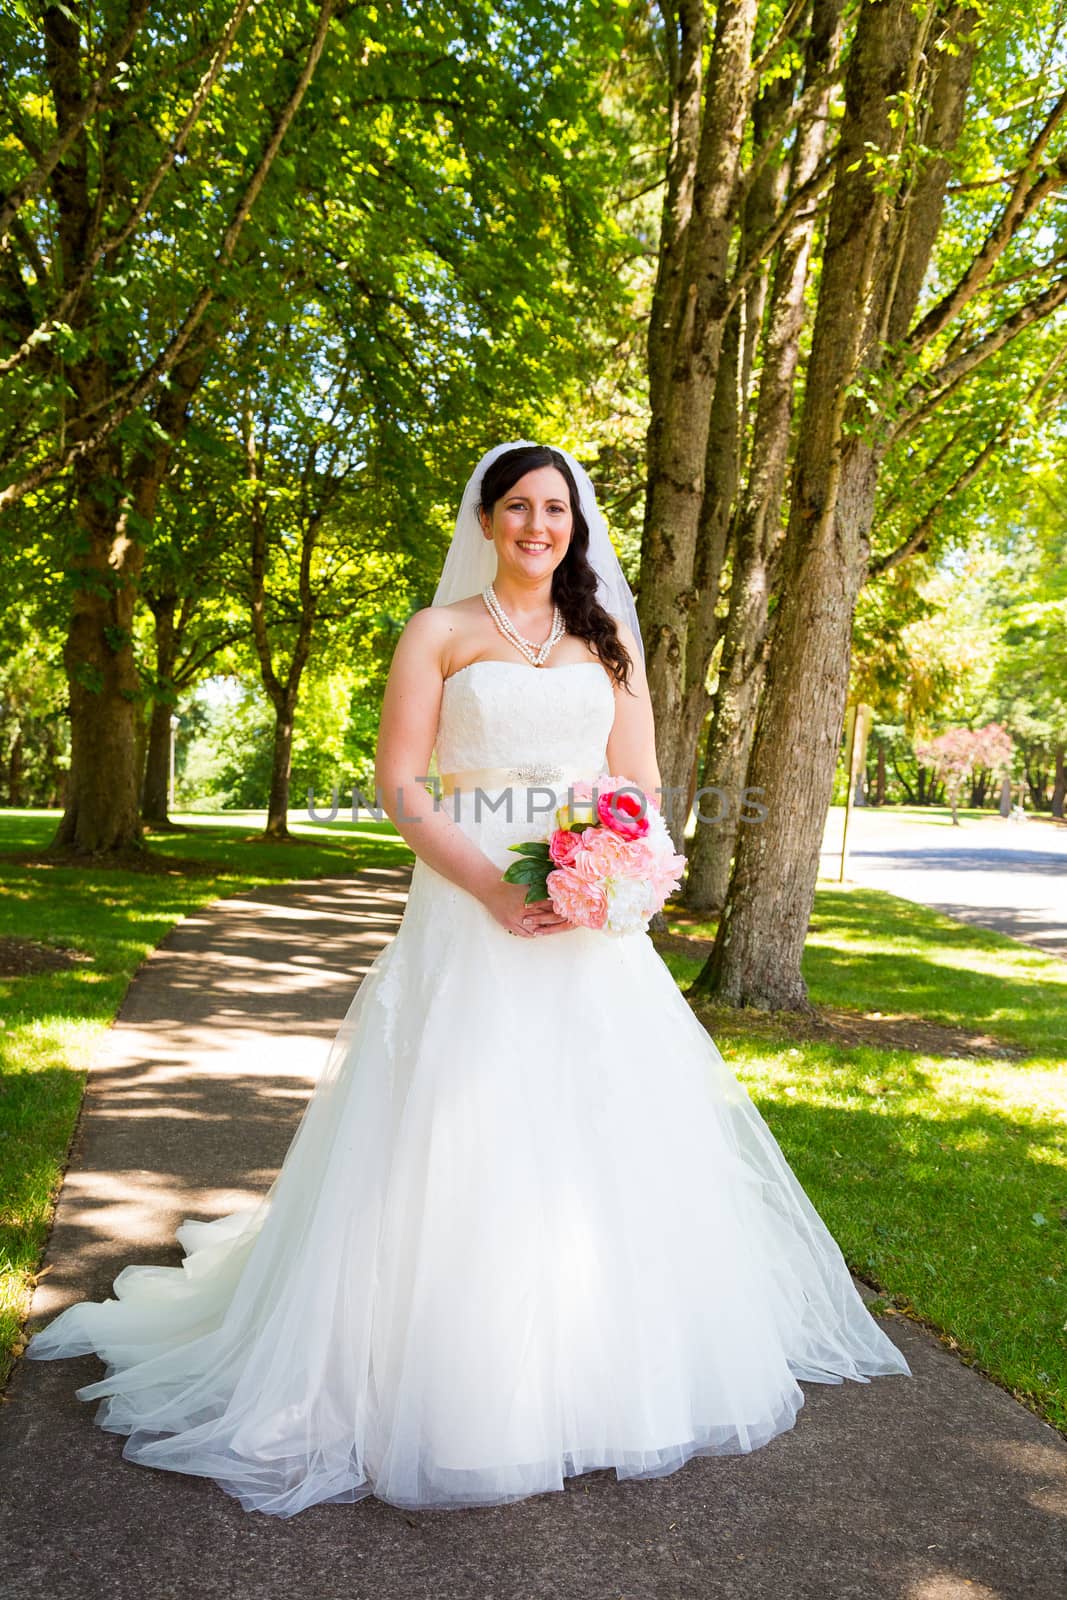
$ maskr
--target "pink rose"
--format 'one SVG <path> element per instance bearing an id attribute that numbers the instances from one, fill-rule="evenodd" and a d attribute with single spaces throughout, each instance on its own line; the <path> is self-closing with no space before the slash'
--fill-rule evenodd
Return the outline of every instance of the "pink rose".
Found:
<path id="1" fill-rule="evenodd" d="M 558 829 L 552 834 L 549 844 L 549 851 L 552 861 L 559 867 L 570 866 L 582 844 L 582 838 L 579 832 L 562 829 Z"/>
<path id="2" fill-rule="evenodd" d="M 583 854 L 588 856 L 598 878 L 614 876 L 634 876 L 631 866 L 631 843 L 612 830 L 605 827 L 587 830 L 592 836 L 584 846 Z"/>
<path id="3" fill-rule="evenodd" d="M 658 858 L 650 845 L 643 838 L 626 842 L 626 872 L 629 877 L 651 879 L 656 876 L 658 869 Z"/>
<path id="4" fill-rule="evenodd" d="M 564 866 L 551 871 L 547 877 L 547 889 L 556 913 L 573 924 L 595 929 L 601 928 L 606 921 L 608 908 L 607 898 L 603 890 L 585 879 L 569 867 Z"/>
<path id="5" fill-rule="evenodd" d="M 685 856 L 672 854 L 656 862 L 650 875 L 650 881 L 659 903 L 657 910 L 664 903 L 668 897 L 679 888 L 685 865 Z"/>
<path id="6" fill-rule="evenodd" d="M 633 786 L 630 791 L 615 789 L 598 796 L 597 809 L 601 824 L 623 838 L 630 839 L 642 836 L 649 831 L 649 822 L 645 812 L 645 805 L 642 793 Z"/>
<path id="7" fill-rule="evenodd" d="M 593 849 L 591 843 L 583 843 L 567 865 L 567 869 L 587 883 L 597 884 L 605 874 L 601 858 Z M 588 841 L 595 841 L 603 830 L 590 828 L 585 830 L 581 838 Z"/>

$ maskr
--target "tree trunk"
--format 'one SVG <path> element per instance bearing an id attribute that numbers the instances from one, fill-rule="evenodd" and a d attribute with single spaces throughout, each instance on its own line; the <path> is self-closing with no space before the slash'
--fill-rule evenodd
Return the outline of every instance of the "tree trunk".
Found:
<path id="1" fill-rule="evenodd" d="M 170 782 L 172 733 L 171 722 L 175 700 L 173 683 L 177 646 L 175 627 L 176 596 L 167 595 L 148 598 L 155 624 L 155 687 L 149 726 L 143 788 L 143 816 L 145 821 L 163 829 L 171 826 L 168 811 Z"/>
<path id="2" fill-rule="evenodd" d="M 158 699 L 153 702 L 149 725 L 144 781 L 143 820 L 159 828 L 171 827 L 168 808 L 169 803 L 171 752 L 171 721 L 173 709 L 170 703 Z"/>
<path id="3" fill-rule="evenodd" d="M 689 852 L 684 895 L 685 905 L 695 912 L 721 909 L 725 901 L 749 763 L 753 720 L 763 678 L 763 660 L 750 660 L 746 670 L 735 651 L 728 660 L 725 647 L 715 710 L 709 729 L 701 790 L 713 789 L 717 792 L 698 799 L 703 814 L 722 819 L 704 824 L 698 815 L 696 831 Z M 764 631 L 760 626 L 743 635 L 740 617 L 733 630 L 741 649 L 748 643 L 760 654 Z M 744 607 L 751 621 L 751 604 Z M 736 612 L 731 606 L 731 623 Z"/>
<path id="4" fill-rule="evenodd" d="M 124 515 L 116 518 L 112 502 L 115 480 L 109 468 L 119 464 L 86 457 L 75 468 L 76 500 L 82 539 L 64 658 L 68 682 L 71 729 L 71 757 L 66 810 L 50 849 L 92 855 L 140 850 L 142 838 L 139 812 L 138 721 L 142 692 L 134 654 L 132 628 L 142 548 L 127 535 Z"/>
<path id="5" fill-rule="evenodd" d="M 271 785 L 265 834 L 267 839 L 284 840 L 291 838 L 287 825 L 291 772 L 295 708 L 297 696 L 293 693 L 281 696 L 275 706 L 276 714 L 273 749 Z"/>
<path id="6" fill-rule="evenodd" d="M 684 850 L 683 828 L 693 802 L 701 734 L 713 699 L 705 684 L 724 625 L 718 613 L 720 584 L 739 490 L 746 399 L 751 383 L 751 369 L 758 330 L 751 323 L 762 319 L 768 276 L 766 269 L 756 274 L 747 295 L 739 298 L 725 325 L 709 421 L 703 492 L 694 562 L 693 597 L 686 633 L 681 715 L 672 735 L 677 746 L 679 770 L 683 770 L 688 752 L 688 782 L 675 833 L 676 849 Z M 768 159 L 753 184 L 745 203 L 740 230 L 740 253 L 744 258 L 770 229 L 783 204 L 789 179 L 788 162 Z M 787 109 L 795 90 L 795 73 L 775 78 L 756 104 L 753 119 L 753 138 L 757 151 Z"/>
<path id="7" fill-rule="evenodd" d="M 1064 806 L 1067 795 L 1067 765 L 1065 765 L 1065 746 L 1063 742 L 1058 742 L 1055 747 L 1055 778 L 1051 806 L 1052 815 L 1061 820 L 1064 816 Z"/>
<path id="8" fill-rule="evenodd" d="M 667 742 L 675 752 L 677 781 L 685 790 L 666 815 L 677 851 L 684 852 L 684 830 L 696 788 L 700 733 L 711 699 L 705 685 L 718 637 L 717 599 L 738 477 L 739 421 L 738 397 L 740 316 L 736 309 L 725 330 L 709 423 L 704 478 L 705 490 L 701 507 L 694 564 L 693 603 L 688 617 L 680 717 Z"/>
<path id="9" fill-rule="evenodd" d="M 723 791 L 721 823 L 698 825 L 690 852 L 684 899 L 693 910 L 717 910 L 724 905 L 740 821 L 741 798 L 746 782 L 755 718 L 764 678 L 770 600 L 783 533 L 781 516 L 801 333 L 805 322 L 805 292 L 815 227 L 814 201 L 807 215 L 800 214 L 783 238 L 774 275 L 763 365 L 757 403 L 749 478 L 736 529 L 730 602 L 714 709 L 705 755 L 703 783 Z M 828 76 L 840 49 L 842 0 L 825 0 L 814 9 L 805 65 L 805 84 Z M 798 125 L 789 183 L 796 190 L 811 180 L 825 154 L 829 85 Z M 781 186 L 772 193 L 777 206 L 785 199 Z"/>
<path id="10" fill-rule="evenodd" d="M 885 746 L 879 741 L 876 754 L 876 774 L 874 803 L 879 806 L 884 806 L 886 802 L 886 785 L 887 779 Z"/>
<path id="11" fill-rule="evenodd" d="M 139 804 L 144 761 L 143 730 L 140 708 L 144 695 L 134 656 L 132 627 L 145 551 L 130 527 L 146 530 L 153 524 L 160 489 L 173 449 L 187 427 L 188 403 L 202 376 L 206 355 L 176 367 L 173 381 L 157 407 L 155 423 L 166 436 L 135 457 L 124 473 L 121 458 L 105 463 L 86 456 L 75 467 L 81 527 L 86 535 L 76 570 L 83 583 L 75 592 L 64 658 L 69 682 L 72 752 L 66 813 L 50 849 L 98 854 L 143 848 Z M 113 505 L 116 487 L 124 478 L 126 484 L 116 514 Z"/>
<path id="12" fill-rule="evenodd" d="M 24 733 L 21 723 L 17 727 L 9 752 L 7 786 L 7 804 L 13 808 L 21 808 L 24 803 L 22 778 L 23 773 Z"/>
<path id="13" fill-rule="evenodd" d="M 285 678 L 276 670 L 268 620 L 267 572 L 270 535 L 268 497 L 264 494 L 262 468 L 251 404 L 247 404 L 241 416 L 248 486 L 248 524 L 250 536 L 250 617 L 262 682 L 276 712 L 271 787 L 265 836 L 269 839 L 289 838 L 287 824 L 294 717 L 303 673 L 309 659 L 318 606 L 318 594 L 312 580 L 313 560 L 327 503 L 323 499 L 305 519 L 300 529 L 299 624 Z M 316 447 L 312 444 L 306 469 L 309 478 L 314 466 Z M 265 426 L 265 440 L 269 435 L 269 422 Z"/>
<path id="14" fill-rule="evenodd" d="M 647 444 L 647 493 L 641 563 L 639 604 L 650 688 L 656 719 L 659 763 L 664 785 L 681 799 L 689 789 L 694 751 L 677 737 L 682 725 L 687 674 L 687 637 L 691 610 L 697 602 L 695 565 L 703 501 L 710 416 L 728 308 L 727 277 L 737 198 L 736 180 L 750 97 L 752 44 L 757 10 L 756 0 L 726 0 L 716 9 L 716 30 L 693 182 L 691 216 L 664 220 L 664 233 L 673 250 L 670 278 L 661 271 L 649 334 L 651 416 Z"/>
<path id="15" fill-rule="evenodd" d="M 1035 810 L 1045 810 L 1049 803 L 1047 787 L 1049 773 L 1038 764 L 1036 752 L 1032 755 L 1030 750 L 1025 750 L 1024 755 L 1024 768 L 1028 787 L 1030 791 L 1032 805 Z"/>
<path id="16" fill-rule="evenodd" d="M 73 475 L 77 523 L 73 567 L 75 585 L 64 655 L 69 691 L 72 748 L 66 811 L 50 849 L 92 854 L 137 850 L 141 847 L 136 756 L 136 727 L 141 688 L 133 650 L 132 625 L 141 550 L 128 525 L 129 499 L 121 499 L 122 450 L 115 438 L 76 460 Z M 58 214 L 57 267 L 64 283 L 76 280 L 93 248 L 94 209 L 89 190 L 88 146 L 84 126 L 52 173 L 51 184 Z M 72 12 L 51 6 L 44 13 L 45 48 L 59 135 L 77 126 L 82 103 L 79 26 Z M 111 389 L 105 361 L 92 342 L 85 356 L 68 370 L 77 408 L 69 430 L 71 441 L 87 438 L 91 427 L 80 418 L 107 403 Z M 74 326 L 87 327 L 94 314 L 91 289 L 85 290 L 71 319 Z"/>
<path id="17" fill-rule="evenodd" d="M 859 14 L 846 80 L 845 108 L 799 440 L 784 558 L 782 592 L 748 777 L 767 809 L 767 821 L 740 834 L 725 908 L 712 954 L 694 985 L 729 1002 L 769 1009 L 804 1008 L 809 1004 L 800 964 L 811 911 L 845 708 L 854 605 L 867 565 L 867 536 L 877 472 L 873 448 L 863 435 L 845 434 L 847 395 L 870 344 L 869 309 L 888 229 L 889 196 L 879 186 L 878 157 L 892 157 L 899 138 L 891 120 L 898 96 L 914 89 L 913 74 L 929 21 L 905 0 L 873 0 Z"/>

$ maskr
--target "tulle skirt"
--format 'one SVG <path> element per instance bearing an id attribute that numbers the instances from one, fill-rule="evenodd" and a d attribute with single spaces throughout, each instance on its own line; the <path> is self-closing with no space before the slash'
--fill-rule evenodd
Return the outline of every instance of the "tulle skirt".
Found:
<path id="1" fill-rule="evenodd" d="M 827 1383 L 909 1371 L 904 1358 L 864 1307 L 834 1241 L 796 1180 L 763 1120 L 684 1000 L 646 933 L 615 937 L 584 929 L 528 940 L 511 937 L 478 902 L 418 860 L 401 929 L 370 968 L 353 1000 L 275 1183 L 259 1204 L 210 1222 L 186 1220 L 177 1234 L 186 1256 L 180 1267 L 127 1266 L 114 1281 L 114 1300 L 73 1304 L 33 1337 L 25 1353 L 36 1360 L 97 1352 L 107 1375 L 77 1390 L 103 1428 L 128 1436 L 122 1454 L 142 1465 L 211 1478 L 248 1509 L 287 1517 L 317 1502 L 352 1502 L 369 1495 L 408 1509 L 497 1504 L 564 1487 L 565 1476 L 611 1467 L 620 1479 L 670 1474 L 695 1455 L 753 1451 L 793 1424 L 804 1397 L 798 1379 Z M 503 836 L 490 845 L 509 861 Z"/>

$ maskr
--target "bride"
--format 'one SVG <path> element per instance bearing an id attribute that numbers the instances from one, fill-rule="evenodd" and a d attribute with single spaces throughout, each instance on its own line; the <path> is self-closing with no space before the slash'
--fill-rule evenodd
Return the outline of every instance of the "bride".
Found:
<path id="1" fill-rule="evenodd" d="M 502 878 L 513 843 L 546 831 L 545 796 L 607 771 L 655 793 L 660 783 L 637 617 L 588 477 L 567 453 L 522 442 L 489 451 L 468 483 L 434 603 L 410 618 L 396 647 L 383 704 L 376 770 L 381 802 L 417 856 L 402 925 L 363 978 L 273 1186 L 258 1204 L 207 1223 L 187 1219 L 177 1233 L 186 1256 L 179 1268 L 126 1266 L 109 1301 L 72 1304 L 29 1341 L 31 1359 L 98 1353 L 107 1375 L 75 1392 L 100 1401 L 97 1424 L 127 1437 L 122 1455 L 145 1466 L 210 1477 L 248 1509 L 287 1517 L 315 1503 L 377 1498 L 408 1509 L 497 1504 L 564 1487 L 564 1477 L 612 1467 L 619 1479 L 670 1474 L 696 1455 L 753 1451 L 793 1425 L 804 1398 L 799 1380 L 833 1383 L 910 1370 L 858 1296 L 838 1247 L 793 1175 L 763 1120 L 696 1019 L 644 931 L 617 936 L 570 924 Z"/>

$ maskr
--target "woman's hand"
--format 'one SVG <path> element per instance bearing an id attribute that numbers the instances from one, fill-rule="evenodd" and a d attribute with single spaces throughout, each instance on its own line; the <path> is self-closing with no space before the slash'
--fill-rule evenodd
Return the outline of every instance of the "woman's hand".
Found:
<path id="1" fill-rule="evenodd" d="M 526 885 L 507 882 L 500 877 L 483 897 L 483 903 L 498 922 L 514 935 L 530 938 L 562 931 L 575 925 L 557 915 L 550 899 L 527 903 L 525 898 L 527 891 Z"/>

